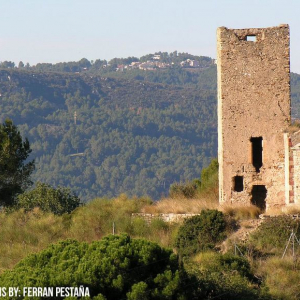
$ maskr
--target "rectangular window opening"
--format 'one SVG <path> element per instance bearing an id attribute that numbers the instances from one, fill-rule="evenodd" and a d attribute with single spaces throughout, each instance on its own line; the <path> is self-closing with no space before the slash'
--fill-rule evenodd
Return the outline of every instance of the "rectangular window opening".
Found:
<path id="1" fill-rule="evenodd" d="M 247 35 L 246 37 L 246 41 L 255 42 L 256 42 L 256 36 L 254 35 Z"/>
<path id="2" fill-rule="evenodd" d="M 263 164 L 262 160 L 263 156 L 263 149 L 262 144 L 263 138 L 261 137 L 253 137 L 250 139 L 252 146 L 252 163 L 255 168 L 256 172 L 259 173 L 261 168 Z"/>
<path id="3" fill-rule="evenodd" d="M 234 191 L 238 192 L 242 192 L 244 190 L 243 181 L 243 176 L 235 176 L 234 179 Z"/>

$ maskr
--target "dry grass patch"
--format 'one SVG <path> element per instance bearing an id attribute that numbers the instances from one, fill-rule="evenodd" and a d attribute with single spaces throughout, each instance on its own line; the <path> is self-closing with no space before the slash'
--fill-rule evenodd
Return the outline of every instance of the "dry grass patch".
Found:
<path id="1" fill-rule="evenodd" d="M 300 205 L 298 204 L 290 204 L 286 206 L 279 206 L 273 207 L 267 210 L 267 215 L 275 216 L 284 215 L 293 215 L 300 214 Z"/>
<path id="2" fill-rule="evenodd" d="M 286 214 L 281 206 L 274 206 L 276 207 L 272 207 L 267 210 L 266 214 L 271 216 L 275 216 L 282 215 Z"/>
<path id="3" fill-rule="evenodd" d="M 205 209 L 217 209 L 219 205 L 217 201 L 213 201 L 210 199 L 197 199 L 177 198 L 166 198 L 156 202 L 152 205 L 147 205 L 143 207 L 142 212 L 147 213 L 174 213 L 179 214 L 190 213 L 194 213 L 196 214 L 200 212 Z"/>
<path id="4" fill-rule="evenodd" d="M 250 219 L 254 219 L 258 218 L 261 213 L 261 210 L 256 206 L 252 205 L 248 206 L 236 205 L 223 205 L 221 208 L 224 213 L 238 220 Z"/>
<path id="5" fill-rule="evenodd" d="M 289 205 L 285 207 L 282 208 L 282 213 L 281 213 L 290 215 L 293 214 L 300 214 L 300 205 L 298 204 L 292 204 L 294 205 Z"/>

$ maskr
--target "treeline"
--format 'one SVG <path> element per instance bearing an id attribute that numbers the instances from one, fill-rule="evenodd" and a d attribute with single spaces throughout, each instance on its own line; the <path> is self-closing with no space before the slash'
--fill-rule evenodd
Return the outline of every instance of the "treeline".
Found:
<path id="1" fill-rule="evenodd" d="M 24 71 L 43 72 L 48 72 L 71 73 L 109 77 L 143 81 L 158 83 L 177 85 L 196 85 L 200 88 L 204 89 L 215 90 L 217 85 L 216 78 L 216 66 L 213 59 L 203 56 L 194 55 L 187 53 L 182 53 L 175 51 L 170 53 L 161 51 L 153 54 L 148 54 L 139 58 L 135 57 L 121 58 L 114 58 L 108 61 L 99 59 L 89 61 L 86 57 L 78 61 L 54 63 L 39 63 L 35 65 L 25 64 L 21 61 L 17 65 L 11 61 L 6 61 L 0 62 L 0 68 L 7 69 L 16 69 Z M 134 62 L 146 62 L 153 61 L 167 64 L 167 67 L 161 69 L 155 66 L 153 70 L 149 70 L 145 71 L 138 68 L 123 68 L 117 72 L 119 66 L 128 66 Z M 183 68 L 180 63 L 187 60 L 196 60 L 199 64 L 199 68 Z"/>
<path id="2" fill-rule="evenodd" d="M 105 60 L 98 59 L 89 61 L 88 59 L 84 58 L 78 61 L 67 62 L 53 63 L 38 63 L 32 66 L 28 63 L 24 64 L 21 60 L 16 66 L 15 62 L 10 61 L 6 61 L 0 62 L 0 68 L 14 68 L 31 70 L 36 71 L 51 72 L 84 72 L 82 71 L 91 72 L 98 72 L 103 73 L 112 71 L 116 71 L 116 68 L 120 65 L 129 65 L 133 62 L 145 62 L 153 60 L 164 63 L 167 63 L 171 65 L 178 66 L 183 61 L 188 59 L 193 60 L 197 60 L 202 68 L 208 67 L 213 64 L 213 60 L 210 57 L 194 55 L 188 53 L 175 51 L 170 53 L 158 51 L 153 54 L 148 54 L 140 57 L 114 58 L 110 60 Z"/>

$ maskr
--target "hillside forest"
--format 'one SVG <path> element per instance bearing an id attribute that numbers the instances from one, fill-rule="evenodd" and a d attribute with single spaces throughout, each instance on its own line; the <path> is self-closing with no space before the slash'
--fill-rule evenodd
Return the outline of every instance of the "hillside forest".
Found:
<path id="1" fill-rule="evenodd" d="M 156 199 L 166 196 L 171 185 L 176 182 L 185 182 L 199 177 L 202 168 L 207 166 L 212 158 L 217 154 L 216 78 L 216 66 L 211 58 L 175 52 L 171 53 L 158 52 L 160 63 L 169 64 L 164 68 L 156 68 L 152 70 L 128 69 L 117 71 L 118 66 L 151 60 L 153 53 L 140 58 L 114 59 L 108 62 L 99 60 L 91 61 L 85 59 L 75 62 L 30 66 L 20 62 L 17 68 L 13 62 L 2 62 L 0 72 L 0 122 L 4 122 L 6 118 L 11 119 L 25 137 L 29 139 L 32 150 L 31 159 L 35 159 L 36 168 L 32 179 L 56 186 L 70 187 L 84 202 L 90 200 L 97 196 L 113 197 L 122 193 L 139 196 L 146 195 Z M 294 119 L 299 116 L 300 75 L 291 74 L 292 94 L 292 112 Z M 199 61 L 199 68 L 184 67 L 178 63 L 187 59 Z"/>

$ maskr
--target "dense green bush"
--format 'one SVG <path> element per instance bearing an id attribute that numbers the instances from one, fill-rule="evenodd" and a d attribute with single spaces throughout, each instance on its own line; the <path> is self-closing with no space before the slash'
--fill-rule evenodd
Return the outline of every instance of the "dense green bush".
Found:
<path id="1" fill-rule="evenodd" d="M 226 227 L 226 221 L 225 217 L 223 213 L 217 210 L 203 210 L 200 215 L 189 218 L 185 220 L 183 225 L 180 227 L 176 238 L 175 245 L 180 255 L 190 255 L 199 251 L 207 249 L 211 249 L 215 247 L 216 243 L 220 242 L 226 237 L 225 233 Z"/>
<path id="2" fill-rule="evenodd" d="M 220 267 L 220 271 L 234 271 L 238 272 L 241 276 L 251 279 L 253 278 L 253 276 L 251 272 L 251 268 L 249 263 L 246 258 L 239 256 L 234 255 L 230 253 L 227 253 L 223 255 L 217 255 L 216 258 L 217 262 Z"/>
<path id="3" fill-rule="evenodd" d="M 89 288 L 92 299 L 129 299 L 133 300 L 144 299 L 192 299 L 190 292 L 183 289 L 184 285 L 189 285 L 189 291 L 194 288 L 189 283 L 187 274 L 179 267 L 177 256 L 170 250 L 164 249 L 154 243 L 139 239 L 132 239 L 127 235 L 115 236 L 111 235 L 90 244 L 73 240 L 68 240 L 52 245 L 39 253 L 30 255 L 15 266 L 13 270 L 5 272 L 0 278 L 0 287 L 18 286 L 20 288 L 28 286 L 51 287 L 71 286 L 78 287 L 82 285 Z M 24 299 L 23 296 L 17 299 Z"/>
<path id="4" fill-rule="evenodd" d="M 60 215 L 64 213 L 69 213 L 80 205 L 80 199 L 73 193 L 67 188 L 60 187 L 56 188 L 56 189 L 47 184 L 42 183 L 38 182 L 33 190 L 24 193 L 18 196 L 17 204 L 17 208 L 23 208 L 28 211 L 34 209 L 32 208 L 38 207 L 42 210 L 46 212 L 51 212 L 55 214 Z"/>

